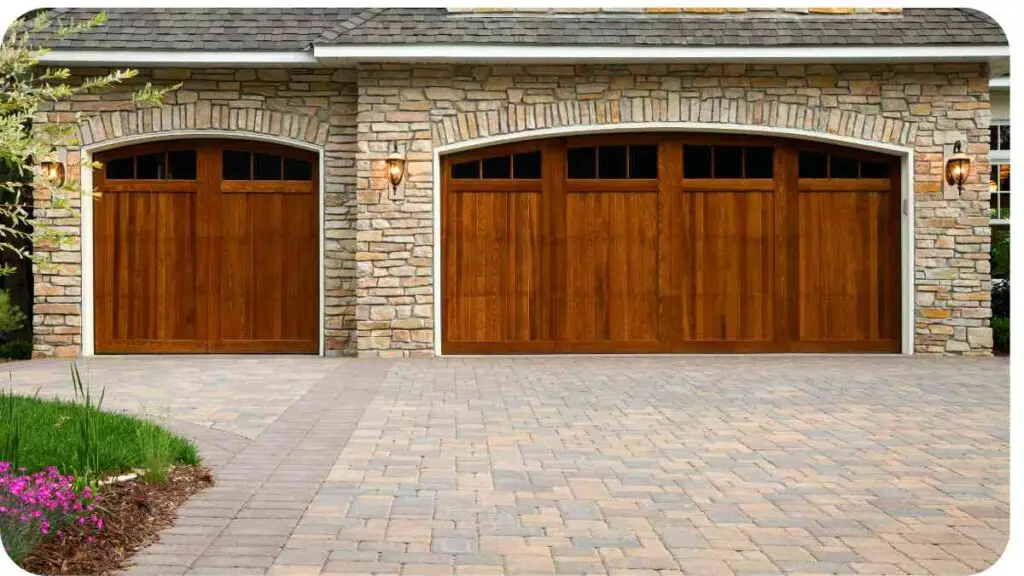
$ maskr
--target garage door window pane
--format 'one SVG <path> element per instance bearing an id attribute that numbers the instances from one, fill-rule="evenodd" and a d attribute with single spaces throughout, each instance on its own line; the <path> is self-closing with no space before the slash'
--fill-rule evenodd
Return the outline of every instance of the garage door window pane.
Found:
<path id="1" fill-rule="evenodd" d="M 583 148 L 569 148 L 567 152 L 568 178 L 573 179 L 592 179 L 596 177 L 596 150 L 593 146 Z"/>
<path id="2" fill-rule="evenodd" d="M 741 147 L 729 146 L 720 146 L 715 147 L 714 166 L 714 178 L 742 178 L 743 162 L 743 150 Z"/>
<path id="3" fill-rule="evenodd" d="M 513 155 L 513 175 L 515 179 L 540 179 L 542 174 L 541 161 L 541 152 L 535 152 L 521 153 Z"/>
<path id="4" fill-rule="evenodd" d="M 284 166 L 283 170 L 284 174 L 284 180 L 293 181 L 308 181 L 312 179 L 312 164 L 308 161 L 290 158 L 285 157 L 283 162 Z"/>
<path id="5" fill-rule="evenodd" d="M 109 161 L 104 164 L 105 176 L 108 179 L 134 179 L 134 157 L 128 157 Z"/>
<path id="6" fill-rule="evenodd" d="M 454 179 L 478 179 L 480 175 L 480 162 L 475 160 L 473 161 L 453 164 L 451 168 L 451 177 Z"/>
<path id="7" fill-rule="evenodd" d="M 889 168 L 887 162 L 877 161 L 862 161 L 861 163 L 860 178 L 889 178 Z"/>
<path id="8" fill-rule="evenodd" d="M 629 147 L 629 177 L 632 179 L 656 179 L 658 176 L 658 149 L 656 145 L 635 145 Z"/>
<path id="9" fill-rule="evenodd" d="M 166 178 L 165 154 L 163 153 L 153 154 L 139 155 L 136 160 L 136 178 L 141 179 L 162 179 Z"/>
<path id="10" fill-rule="evenodd" d="M 602 146 L 598 148 L 598 177 L 601 179 L 622 179 L 627 178 L 627 146 Z"/>
<path id="11" fill-rule="evenodd" d="M 745 150 L 745 178 L 773 178 L 773 148 L 769 147 L 747 147 Z"/>
<path id="12" fill-rule="evenodd" d="M 830 168 L 829 177 L 834 179 L 838 178 L 841 179 L 858 178 L 858 160 L 834 154 L 830 154 Z"/>
<path id="13" fill-rule="evenodd" d="M 501 156 L 497 157 L 486 158 L 482 160 L 482 177 L 486 179 L 507 179 L 511 177 L 511 156 Z"/>
<path id="14" fill-rule="evenodd" d="M 196 176 L 196 171 L 197 159 L 195 150 L 182 150 L 178 151 L 173 151 L 168 153 L 169 179 L 195 180 Z"/>
<path id="15" fill-rule="evenodd" d="M 247 180 L 251 179 L 250 164 L 250 153 L 246 151 L 242 151 L 224 150 L 222 157 L 222 175 L 224 180 Z"/>
<path id="16" fill-rule="evenodd" d="M 253 180 L 281 180 L 282 172 L 281 162 L 282 160 L 280 156 L 257 153 L 253 155 Z"/>
<path id="17" fill-rule="evenodd" d="M 688 145 L 684 147 L 684 178 L 691 179 L 696 179 L 711 178 L 712 174 L 712 147 L 708 146 L 692 146 Z"/>
<path id="18" fill-rule="evenodd" d="M 827 155 L 823 153 L 804 151 L 799 152 L 799 161 L 798 172 L 800 178 L 827 178 Z"/>

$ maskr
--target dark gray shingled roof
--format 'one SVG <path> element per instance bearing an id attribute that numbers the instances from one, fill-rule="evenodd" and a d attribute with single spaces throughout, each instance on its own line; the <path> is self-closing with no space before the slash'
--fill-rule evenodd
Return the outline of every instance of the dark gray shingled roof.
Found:
<path id="1" fill-rule="evenodd" d="M 374 9 L 312 8 L 298 9 L 240 8 L 179 9 L 109 9 L 107 24 L 67 39 L 45 43 L 53 48 L 86 49 L 283 51 L 308 49 L 311 45 L 357 44 L 482 43 L 494 44 L 654 46 L 844 46 L 1004 45 L 1008 42 L 1001 28 L 988 16 L 976 10 L 947 8 L 907 8 L 900 14 L 819 15 L 780 12 L 724 14 L 667 13 L 591 13 L 569 14 L 535 13 L 493 14 L 450 12 L 443 8 L 392 8 Z M 58 9 L 53 12 L 60 18 L 87 18 L 94 9 Z"/>
<path id="2" fill-rule="evenodd" d="M 302 9 L 254 8 L 212 8 L 190 9 L 183 8 L 129 9 L 114 8 L 105 10 L 107 22 L 103 25 L 58 41 L 52 41 L 44 35 L 39 40 L 48 47 L 58 49 L 99 50 L 106 49 L 165 50 L 291 51 L 305 50 L 324 32 L 351 18 L 362 10 L 355 8 L 306 8 Z M 54 9 L 50 15 L 65 22 L 87 20 L 97 13 L 97 9 Z"/>

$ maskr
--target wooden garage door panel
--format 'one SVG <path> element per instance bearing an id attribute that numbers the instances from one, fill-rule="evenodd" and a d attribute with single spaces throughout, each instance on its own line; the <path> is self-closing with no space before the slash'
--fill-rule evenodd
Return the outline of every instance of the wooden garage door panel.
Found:
<path id="1" fill-rule="evenodd" d="M 154 192 L 139 190 L 106 194 L 96 203 L 95 224 L 97 230 L 96 257 L 97 346 L 121 349 L 201 351 L 205 349 L 205 327 L 196 319 L 200 317 L 197 282 L 196 192 Z"/>
<path id="2" fill-rule="evenodd" d="M 862 351 L 898 351 L 900 330 L 899 267 L 900 257 L 899 166 L 892 158 L 815 144 L 751 137 L 651 133 L 563 138 L 514 145 L 544 152 L 539 191 L 509 175 L 503 158 L 521 148 L 506 145 L 444 157 L 442 187 L 442 350 L 448 353 Z M 529 229 L 528 242 L 511 231 Z M 656 170 L 650 152 L 657 144 Z"/>
<path id="3" fill-rule="evenodd" d="M 101 353 L 134 352 L 317 352 L 318 348 L 319 273 L 317 176 L 315 158 L 308 152 L 263 143 L 215 140 L 182 140 L 128 147 L 98 154 L 105 167 L 96 173 L 97 188 L 104 196 L 95 201 L 96 299 L 96 351 Z M 228 166 L 224 165 L 225 150 L 232 151 Z"/>
<path id="4" fill-rule="evenodd" d="M 445 281 L 452 296 L 443 312 L 445 328 L 453 341 L 502 342 L 540 340 L 544 327 L 537 304 L 540 257 L 540 192 L 504 192 L 462 191 L 452 195 L 449 207 L 445 213 L 447 234 L 445 245 Z"/>
<path id="5" fill-rule="evenodd" d="M 895 340 L 899 335 L 893 331 L 891 297 L 895 275 L 890 256 L 892 251 L 898 250 L 898 238 L 891 235 L 890 198 L 888 192 L 828 192 L 799 192 L 799 275 L 797 299 L 799 306 L 799 339 L 805 341 L 860 341 Z"/>
<path id="6" fill-rule="evenodd" d="M 296 349 L 312 351 L 310 343 L 315 342 L 316 316 L 318 310 L 316 285 L 308 281 L 308 276 L 316 274 L 317 251 L 297 248 L 315 246 L 317 225 L 314 219 L 315 197 L 311 194 L 248 193 L 239 190 L 221 196 L 220 300 L 219 328 L 216 347 L 222 351 L 235 347 L 246 351 L 260 345 L 272 346 L 275 351 L 290 347 L 287 342 L 292 342 Z"/>
<path id="7" fill-rule="evenodd" d="M 684 192 L 679 195 L 678 223 L 670 227 L 672 234 L 670 242 L 675 252 L 670 272 L 672 281 L 667 284 L 666 308 L 674 313 L 668 317 L 678 324 L 671 333 L 678 339 L 704 341 L 771 340 L 773 299 L 772 246 L 773 194 L 769 192 Z"/>
<path id="8" fill-rule="evenodd" d="M 555 308 L 565 310 L 565 340 L 585 342 L 645 340 L 657 340 L 659 304 L 658 297 L 657 230 L 658 202 L 657 192 L 572 192 L 566 198 L 566 292 L 564 304 L 556 301 Z"/>

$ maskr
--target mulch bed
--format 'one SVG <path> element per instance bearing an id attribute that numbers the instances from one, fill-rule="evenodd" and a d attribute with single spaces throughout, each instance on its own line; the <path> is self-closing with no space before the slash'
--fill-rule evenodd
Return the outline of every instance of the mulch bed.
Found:
<path id="1" fill-rule="evenodd" d="M 55 574 L 98 575 L 111 573 L 123 569 L 134 553 L 154 541 L 159 531 L 171 525 L 177 517 L 176 509 L 191 496 L 213 484 L 213 478 L 209 469 L 201 466 L 184 466 L 173 469 L 168 475 L 168 481 L 163 484 L 146 484 L 139 479 L 106 486 L 101 489 L 102 500 L 99 505 L 105 510 L 103 530 L 88 544 L 82 536 L 69 537 L 63 543 L 55 540 L 42 544 L 26 560 L 22 568 L 35 574 Z"/>

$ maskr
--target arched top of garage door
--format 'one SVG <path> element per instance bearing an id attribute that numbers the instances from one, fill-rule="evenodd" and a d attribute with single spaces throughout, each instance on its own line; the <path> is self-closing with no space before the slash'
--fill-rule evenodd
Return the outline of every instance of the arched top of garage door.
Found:
<path id="1" fill-rule="evenodd" d="M 726 98 L 703 99 L 668 94 L 663 98 L 640 97 L 611 100 L 570 100 L 551 103 L 513 104 L 495 109 L 463 112 L 443 118 L 434 123 L 432 133 L 434 144 L 446 151 L 500 142 L 503 135 L 509 140 L 578 133 L 656 129 L 696 131 L 766 133 L 842 143 L 859 147 L 902 152 L 909 150 L 917 135 L 917 124 L 849 110 L 793 104 L 765 99 L 752 101 Z"/>

